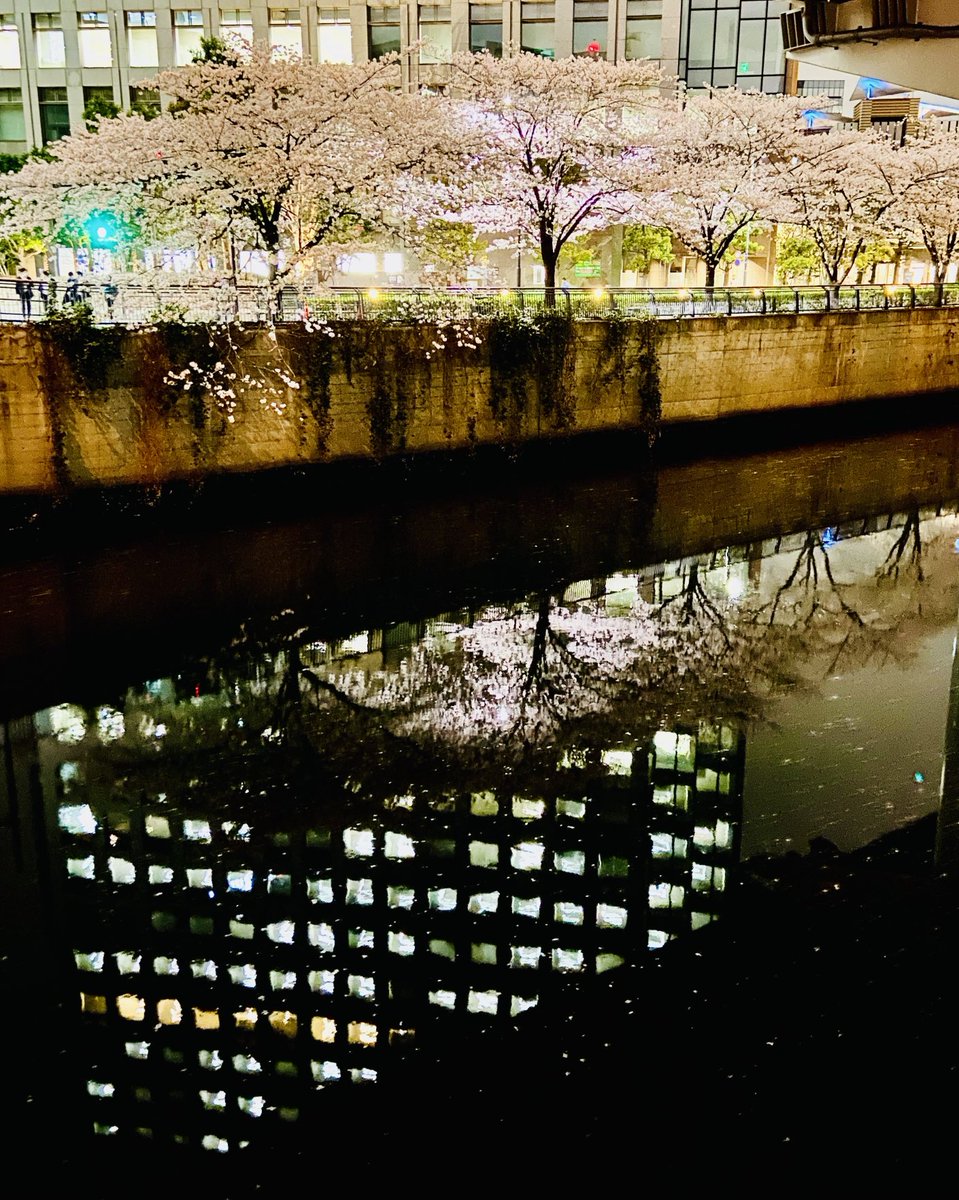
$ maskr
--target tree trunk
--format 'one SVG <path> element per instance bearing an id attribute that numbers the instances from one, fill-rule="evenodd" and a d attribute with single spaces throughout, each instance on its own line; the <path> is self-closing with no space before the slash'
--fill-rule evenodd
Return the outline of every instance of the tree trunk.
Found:
<path id="1" fill-rule="evenodd" d="M 545 293 L 544 302 L 546 308 L 551 309 L 555 308 L 556 266 L 559 252 L 558 248 L 554 245 L 552 237 L 541 227 L 540 234 L 540 247 L 541 259 L 544 269 L 544 279 Z"/>
<path id="2" fill-rule="evenodd" d="M 715 286 L 715 281 L 717 265 L 715 261 L 705 260 L 706 274 L 705 285 L 707 292 L 712 292 Z"/>

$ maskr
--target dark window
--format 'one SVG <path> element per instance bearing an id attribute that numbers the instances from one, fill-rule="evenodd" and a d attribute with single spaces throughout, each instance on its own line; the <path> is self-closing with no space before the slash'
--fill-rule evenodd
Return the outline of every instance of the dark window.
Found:
<path id="1" fill-rule="evenodd" d="M 503 39 L 502 4 L 470 4 L 470 49 L 473 53 L 486 51 L 497 57 L 502 57 Z"/>
<path id="2" fill-rule="evenodd" d="M 398 6 L 368 8 L 368 27 L 369 57 L 374 59 L 390 53 L 399 53 L 401 48 L 400 29 L 400 11 Z"/>
<path id="3" fill-rule="evenodd" d="M 38 88 L 38 98 L 42 141 L 45 144 L 69 135 L 70 131 L 69 111 L 67 100 L 67 92 L 65 88 Z"/>

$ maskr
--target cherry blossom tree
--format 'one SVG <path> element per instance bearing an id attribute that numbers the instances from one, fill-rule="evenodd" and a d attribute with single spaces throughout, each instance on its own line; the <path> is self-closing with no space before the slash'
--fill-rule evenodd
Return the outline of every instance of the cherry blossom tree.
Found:
<path id="1" fill-rule="evenodd" d="M 16 177 L 15 190 L 24 216 L 65 203 L 103 207 L 132 192 L 143 203 L 190 215 L 266 254 L 272 279 L 277 278 L 330 242 L 345 244 L 381 223 L 394 200 L 393 185 L 400 174 L 440 167 L 448 144 L 443 102 L 437 97 L 406 94 L 398 88 L 399 72 L 395 57 L 355 65 L 278 61 L 265 50 L 253 49 L 249 57 L 202 61 L 160 73 L 150 85 L 174 100 L 169 110 L 151 121 L 133 115 L 100 121 L 95 132 L 77 133 L 51 146 L 52 161 L 31 163 Z"/>
<path id="2" fill-rule="evenodd" d="M 544 269 L 547 293 L 551 298 L 556 281 L 556 262 L 563 247 L 574 236 L 617 223 L 633 206 L 652 126 L 651 116 L 660 103 L 658 68 L 645 59 L 617 64 L 582 57 L 552 61 L 527 52 L 499 60 L 486 53 L 452 57 L 452 87 L 462 125 L 463 162 L 455 177 L 448 179 L 441 196 L 451 215 L 470 222 L 478 231 L 506 235 L 512 231 L 523 245 L 536 247 Z M 633 167 L 628 177 L 623 169 L 627 161 Z"/>
<path id="3" fill-rule="evenodd" d="M 717 268 L 741 231 L 758 218 L 775 219 L 782 214 L 775 185 L 778 164 L 793 158 L 802 137 L 802 113 L 809 101 L 726 88 L 690 96 L 682 110 L 663 115 L 657 141 L 658 184 L 654 200 L 646 205 L 646 223 L 664 226 L 706 263 L 706 287 L 714 286 Z"/>
<path id="4" fill-rule="evenodd" d="M 900 234 L 912 242 L 921 242 L 930 257 L 934 283 L 940 288 L 959 249 L 959 142 L 954 135 L 926 132 L 901 150 L 906 169 L 907 182 L 914 181 L 893 204 L 889 214 L 889 221 Z"/>

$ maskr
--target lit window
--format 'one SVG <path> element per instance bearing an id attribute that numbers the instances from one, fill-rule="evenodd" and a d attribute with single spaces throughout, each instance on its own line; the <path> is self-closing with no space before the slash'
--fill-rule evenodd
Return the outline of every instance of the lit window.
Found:
<path id="1" fill-rule="evenodd" d="M 89 804 L 82 805 L 69 805 L 61 806 L 58 813 L 58 823 L 61 829 L 69 833 L 76 835 L 97 833 L 98 823 Z"/>
<path id="2" fill-rule="evenodd" d="M 131 951 L 115 952 L 114 956 L 119 974 L 123 975 L 139 973 L 141 968 L 141 954 Z"/>
<path id="3" fill-rule="evenodd" d="M 272 941 L 281 944 L 292 944 L 294 940 L 295 930 L 295 923 L 288 920 L 272 923 L 266 926 L 266 931 L 267 937 Z"/>
<path id="4" fill-rule="evenodd" d="M 430 890 L 428 894 L 430 908 L 441 911 L 450 911 L 456 908 L 457 896 L 456 890 L 449 887 Z"/>
<path id="5" fill-rule="evenodd" d="M 135 1042 L 126 1042 L 124 1045 L 126 1055 L 133 1059 L 143 1061 L 148 1059 L 150 1046 L 148 1042 L 137 1041 Z"/>
<path id="6" fill-rule="evenodd" d="M 321 903 L 333 903 L 333 888 L 331 879 L 314 879 L 312 880 L 307 880 L 307 896 L 311 901 Z"/>
<path id="7" fill-rule="evenodd" d="M 205 842 L 210 842 L 212 837 L 210 824 L 207 820 L 192 819 L 188 819 L 183 821 L 183 835 L 186 840 Z"/>
<path id="8" fill-rule="evenodd" d="M 565 972 L 573 972 L 582 971 L 584 966 L 584 955 L 582 950 L 576 949 L 567 949 L 555 948 L 552 953 L 552 965 L 554 970 Z"/>
<path id="9" fill-rule="evenodd" d="M 252 1008 L 247 1008 L 235 1011 L 233 1015 L 236 1028 L 241 1030 L 250 1031 L 256 1027 L 259 1015 L 257 1010 Z"/>
<path id="10" fill-rule="evenodd" d="M 438 990 L 429 992 L 429 1002 L 434 1005 L 453 1010 L 455 1006 L 456 997 L 455 992 L 445 989 Z"/>
<path id="11" fill-rule="evenodd" d="M 223 1062 L 220 1052 L 216 1049 L 212 1050 L 207 1050 L 203 1049 L 198 1052 L 198 1062 L 201 1068 L 209 1070 L 218 1070 L 222 1068 Z"/>
<path id="12" fill-rule="evenodd" d="M 332 995 L 334 991 L 336 972 L 332 970 L 317 970 L 308 972 L 308 982 L 312 991 L 326 995 Z"/>
<path id="13" fill-rule="evenodd" d="M 596 910 L 596 925 L 602 928 L 625 928 L 627 921 L 627 908 L 602 903 L 598 903 Z"/>
<path id="14" fill-rule="evenodd" d="M 668 935 L 665 931 L 649 929 L 648 934 L 648 940 L 647 944 L 649 949 L 658 949 L 665 945 L 670 940 Z"/>
<path id="15" fill-rule="evenodd" d="M 160 839 L 168 839 L 171 835 L 169 822 L 166 817 L 147 815 L 145 818 L 145 831 L 147 836 Z"/>
<path id="16" fill-rule="evenodd" d="M 311 1034 L 314 1039 L 321 1042 L 331 1044 L 335 1041 L 337 1025 L 335 1020 L 331 1018 L 320 1016 L 314 1016 L 311 1020 Z"/>
<path id="17" fill-rule="evenodd" d="M 95 878 L 95 866 L 93 855 L 82 858 L 68 858 L 66 863 L 68 876 L 81 879 L 92 880 Z"/>
<path id="18" fill-rule="evenodd" d="M 33 19 L 38 67 L 65 67 L 65 47 L 60 14 L 48 13 L 34 13 Z"/>
<path id="19" fill-rule="evenodd" d="M 127 11 L 125 15 L 127 29 L 128 57 L 130 67 L 155 67 L 159 65 L 156 28 L 156 13 L 152 11 Z"/>
<path id="20" fill-rule="evenodd" d="M 373 978 L 359 975 L 349 975 L 347 981 L 348 990 L 351 996 L 361 999 L 368 1000 L 374 999 L 375 995 L 375 982 Z"/>
<path id="21" fill-rule="evenodd" d="M 452 943 L 447 940 L 441 939 L 430 939 L 428 945 L 429 951 L 434 954 L 451 960 L 455 959 L 455 948 Z"/>
<path id="22" fill-rule="evenodd" d="M 584 801 L 578 801 L 563 799 L 558 799 L 556 803 L 557 814 L 579 820 L 585 816 L 586 806 Z"/>
<path id="23" fill-rule="evenodd" d="M 226 1094 L 224 1090 L 213 1092 L 206 1090 L 201 1090 L 199 1094 L 204 1107 L 208 1110 L 217 1111 L 221 1111 L 225 1109 L 226 1103 Z"/>
<path id="24" fill-rule="evenodd" d="M 251 924 L 245 923 L 231 918 L 229 925 L 229 931 L 231 936 L 244 940 L 252 940 L 255 935 L 255 927 Z"/>
<path id="25" fill-rule="evenodd" d="M 619 750 L 608 750 L 601 753 L 601 759 L 611 775 L 629 775 L 632 769 L 632 752 Z"/>
<path id="26" fill-rule="evenodd" d="M 14 14 L 10 13 L 0 15 L 0 69 L 20 69 L 21 63 L 19 33 Z"/>
<path id="27" fill-rule="evenodd" d="M 196 888 L 211 889 L 213 881 L 212 870 L 208 868 L 188 868 L 186 872 L 188 886 Z"/>
<path id="28" fill-rule="evenodd" d="M 542 818 L 545 811 L 545 804 L 543 800 L 515 796 L 512 800 L 512 814 L 514 818 L 528 821 Z"/>
<path id="29" fill-rule="evenodd" d="M 299 56 L 302 52 L 302 42 L 300 28 L 300 9 L 285 9 L 269 8 L 269 42 L 271 49 L 289 56 Z"/>
<path id="30" fill-rule="evenodd" d="M 257 976 L 257 972 L 254 964 L 234 964 L 229 967 L 228 971 L 231 981 L 235 985 L 250 988 L 256 987 Z"/>
<path id="31" fill-rule="evenodd" d="M 623 965 L 625 961 L 624 957 L 611 953 L 601 953 L 596 956 L 596 973 L 600 974 Z"/>
<path id="32" fill-rule="evenodd" d="M 175 65 L 186 65 L 191 62 L 194 54 L 198 54 L 202 51 L 201 42 L 204 35 L 202 10 L 176 10 L 174 14 L 174 35 Z"/>
<path id="33" fill-rule="evenodd" d="M 317 924 L 309 924 L 307 928 L 308 941 L 314 947 L 325 953 L 333 952 L 335 945 L 335 936 L 332 927 L 324 922 Z"/>
<path id="34" fill-rule="evenodd" d="M 542 948 L 537 946 L 512 946 L 510 966 L 514 968 L 538 968 L 542 955 Z"/>
<path id="35" fill-rule="evenodd" d="M 412 908 L 415 897 L 414 889 L 402 886 L 394 887 L 390 886 L 387 890 L 387 896 L 389 907 L 408 909 Z"/>
<path id="36" fill-rule="evenodd" d="M 216 963 L 211 960 L 195 960 L 191 962 L 191 971 L 194 978 L 200 979 L 215 980 L 217 977 L 217 968 Z"/>
<path id="37" fill-rule="evenodd" d="M 113 66 L 113 58 L 108 16 L 107 12 L 79 13 L 79 24 L 78 35 L 81 66 L 89 68 Z M 116 714 L 119 718 L 122 726 L 122 714 Z"/>
<path id="38" fill-rule="evenodd" d="M 499 899 L 499 892 L 491 892 L 471 895 L 468 906 L 468 911 L 473 914 L 482 915 L 491 914 L 497 911 Z"/>
<path id="39" fill-rule="evenodd" d="M 357 930 L 350 930 L 348 936 L 348 944 L 351 949 L 373 949 L 375 940 L 373 931 L 362 929 Z"/>
<path id="40" fill-rule="evenodd" d="M 311 1064 L 311 1069 L 314 1081 L 319 1084 L 323 1084 L 340 1080 L 341 1076 L 341 1071 L 339 1066 L 334 1062 L 329 1061 L 321 1062 L 312 1061 Z"/>
<path id="41" fill-rule="evenodd" d="M 115 1088 L 114 1084 L 88 1080 L 87 1083 L 87 1093 L 91 1096 L 99 1098 L 107 1098 L 112 1097 L 115 1093 Z"/>
<path id="42" fill-rule="evenodd" d="M 80 971 L 99 972 L 103 970 L 105 956 L 103 951 L 88 952 L 74 951 L 74 957 L 76 965 Z"/>
<path id="43" fill-rule="evenodd" d="M 81 993 L 81 1011 L 85 1013 L 98 1014 L 105 1014 L 107 1010 L 107 1002 L 105 996 Z"/>
<path id="44" fill-rule="evenodd" d="M 495 944 L 482 942 L 480 943 L 472 943 L 471 950 L 471 959 L 475 963 L 495 965 L 497 958 L 497 948 Z"/>
<path id="45" fill-rule="evenodd" d="M 262 1067 L 259 1061 L 255 1057 L 239 1054 L 233 1056 L 232 1062 L 234 1068 L 238 1073 L 245 1074 L 257 1074 L 262 1071 Z"/>
<path id="46" fill-rule="evenodd" d="M 318 9 L 318 22 L 317 26 L 319 61 L 333 63 L 352 63 L 352 34 L 349 7 L 331 8 L 322 7 Z"/>
<path id="47" fill-rule="evenodd" d="M 148 880 L 151 885 L 166 885 L 172 883 L 174 874 L 172 867 L 154 864 L 148 868 Z"/>
<path id="48" fill-rule="evenodd" d="M 217 1010 L 205 1010 L 194 1007 L 193 1011 L 195 1026 L 197 1029 L 208 1030 L 214 1030 L 219 1029 L 220 1023 L 219 1018 L 219 1014 Z"/>
<path id="49" fill-rule="evenodd" d="M 411 858 L 415 856 L 415 846 L 411 837 L 401 833 L 387 832 L 385 836 L 385 848 L 384 853 L 387 858 L 400 859 Z"/>
<path id="50" fill-rule="evenodd" d="M 271 970 L 270 975 L 271 988 L 274 990 L 288 990 L 294 988 L 297 980 L 297 976 L 295 971 L 291 971 Z"/>
<path id="51" fill-rule="evenodd" d="M 585 871 L 585 853 L 579 849 L 555 852 L 554 859 L 555 868 L 560 872 L 579 875 L 583 875 Z"/>
<path id="52" fill-rule="evenodd" d="M 536 919 L 539 917 L 541 908 L 541 898 L 538 897 L 526 898 L 518 896 L 513 896 L 511 905 L 513 914 L 520 915 Z"/>
<path id="53" fill-rule="evenodd" d="M 254 881 L 254 871 L 246 869 L 243 870 L 233 870 L 227 872 L 227 884 L 228 890 L 243 892 L 251 892 Z"/>

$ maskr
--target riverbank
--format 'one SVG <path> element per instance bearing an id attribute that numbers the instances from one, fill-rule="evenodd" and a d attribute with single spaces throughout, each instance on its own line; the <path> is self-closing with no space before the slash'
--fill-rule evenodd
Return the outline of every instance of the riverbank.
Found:
<path id="1" fill-rule="evenodd" d="M 552 316 L 542 324 L 407 326 L 346 322 L 319 328 L 167 326 L 144 330 L 36 326 L 0 328 L 0 495 L 66 497 L 88 489 L 129 487 L 155 490 L 174 483 L 330 464 L 376 463 L 415 456 L 507 449 L 597 435 L 635 435 L 649 444 L 668 429 L 779 414 L 802 424 L 846 405 L 862 405 L 864 420 L 875 402 L 908 404 L 911 417 L 922 417 L 959 387 L 959 310 L 895 309 L 884 311 L 579 322 Z"/>

